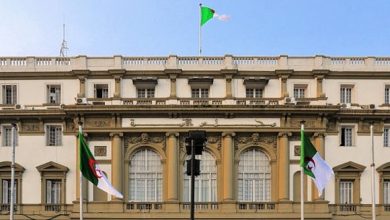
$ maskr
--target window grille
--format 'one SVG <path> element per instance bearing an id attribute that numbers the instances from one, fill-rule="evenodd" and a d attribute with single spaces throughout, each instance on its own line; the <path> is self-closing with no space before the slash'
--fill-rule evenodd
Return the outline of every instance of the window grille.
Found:
<path id="1" fill-rule="evenodd" d="M 154 98 L 155 90 L 156 89 L 137 89 L 137 97 L 140 98 Z"/>
<path id="2" fill-rule="evenodd" d="M 293 91 L 294 93 L 294 98 L 297 99 L 301 98 L 305 98 L 305 92 L 306 88 L 302 87 L 295 87 Z"/>
<path id="3" fill-rule="evenodd" d="M 353 202 L 353 181 L 347 180 L 341 180 L 340 183 L 340 204 L 352 204 Z"/>
<path id="4" fill-rule="evenodd" d="M 47 145 L 48 146 L 61 146 L 62 144 L 62 126 L 60 125 L 47 125 L 46 129 Z"/>
<path id="5" fill-rule="evenodd" d="M 246 91 L 246 97 L 249 98 L 262 98 L 263 96 L 263 90 L 258 88 L 247 88 Z"/>
<path id="6" fill-rule="evenodd" d="M 384 131 L 383 135 L 384 139 L 384 147 L 390 147 L 389 140 L 390 139 L 389 136 L 389 130 L 390 130 L 389 128 L 385 128 Z"/>
<path id="7" fill-rule="evenodd" d="M 95 98 L 108 98 L 108 84 L 95 84 L 94 87 L 94 92 Z"/>
<path id="8" fill-rule="evenodd" d="M 209 96 L 209 89 L 203 88 L 192 88 L 192 98 L 208 98 Z"/>
<path id="9" fill-rule="evenodd" d="M 341 87 L 340 90 L 340 103 L 346 104 L 351 103 L 352 92 L 352 88 L 350 87 Z"/>
<path id="10" fill-rule="evenodd" d="M 60 204 L 61 202 L 61 180 L 46 180 L 46 203 L 49 204 Z"/>
<path id="11" fill-rule="evenodd" d="M 390 104 L 390 86 L 386 86 L 385 91 L 385 104 Z"/>
<path id="12" fill-rule="evenodd" d="M 2 182 L 2 204 L 10 204 L 11 200 L 11 179 L 3 179 Z M 15 179 L 14 186 L 14 198 L 13 200 L 15 205 L 17 202 L 17 188 L 18 184 L 17 183 L 17 179 Z"/>

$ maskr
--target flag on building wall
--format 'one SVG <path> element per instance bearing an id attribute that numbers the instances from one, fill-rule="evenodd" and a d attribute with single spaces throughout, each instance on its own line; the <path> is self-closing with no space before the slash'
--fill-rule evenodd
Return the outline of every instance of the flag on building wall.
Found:
<path id="1" fill-rule="evenodd" d="M 330 180 L 333 174 L 334 176 L 333 170 L 326 161 L 322 159 L 320 155 L 310 141 L 310 139 L 304 134 L 304 130 L 302 128 L 301 133 L 301 151 L 300 164 L 303 168 L 305 174 L 306 174 L 312 178 L 316 185 L 320 195 L 327 184 Z"/>
<path id="2" fill-rule="evenodd" d="M 104 173 L 99 167 L 96 163 L 96 161 L 92 154 L 86 141 L 81 131 L 80 130 L 78 134 L 79 148 L 80 169 L 84 177 L 96 186 L 107 193 L 115 196 L 119 198 L 123 198 L 123 195 L 114 188 L 109 181 Z"/>
<path id="3" fill-rule="evenodd" d="M 215 12 L 216 11 L 208 7 L 204 6 L 203 7 L 201 3 L 200 5 L 201 13 L 201 18 L 200 25 L 202 26 L 206 23 L 213 18 L 217 18 L 219 20 L 223 21 L 227 21 L 230 17 L 231 16 L 225 15 L 220 15 Z"/>

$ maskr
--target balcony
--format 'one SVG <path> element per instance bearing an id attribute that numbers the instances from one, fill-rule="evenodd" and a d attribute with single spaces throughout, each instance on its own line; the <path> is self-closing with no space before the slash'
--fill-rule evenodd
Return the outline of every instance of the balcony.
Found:
<path id="1" fill-rule="evenodd" d="M 219 204 L 215 202 L 196 202 L 194 206 L 195 207 L 195 211 L 205 211 L 209 212 L 210 211 L 214 211 L 219 209 Z M 181 209 L 185 211 L 187 210 L 188 212 L 191 208 L 191 204 L 189 203 L 182 203 L 181 205 Z"/>
<path id="2" fill-rule="evenodd" d="M 237 207 L 238 211 L 242 212 L 260 212 L 262 211 L 267 212 L 271 212 L 276 211 L 276 204 L 274 203 L 266 202 L 262 203 L 244 202 L 239 202 L 238 204 L 237 202 Z"/>
<path id="3" fill-rule="evenodd" d="M 148 212 L 162 210 L 163 208 L 163 204 L 159 202 L 132 202 L 126 204 L 126 210 L 140 212 Z"/>

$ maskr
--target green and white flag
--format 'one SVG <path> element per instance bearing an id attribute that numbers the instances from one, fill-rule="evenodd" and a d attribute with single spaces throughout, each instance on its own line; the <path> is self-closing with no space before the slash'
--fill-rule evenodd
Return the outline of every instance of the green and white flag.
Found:
<path id="1" fill-rule="evenodd" d="M 82 133 L 81 128 L 78 133 L 79 149 L 80 169 L 84 177 L 96 186 L 107 193 L 122 199 L 123 195 L 114 188 L 109 181 L 103 172 L 96 163 L 96 161 L 92 154 L 86 141 Z"/>
<path id="2" fill-rule="evenodd" d="M 322 159 L 320 155 L 310 141 L 310 139 L 304 134 L 304 130 L 302 128 L 301 133 L 301 151 L 300 164 L 303 168 L 305 174 L 306 174 L 312 178 L 316 185 L 320 195 L 322 194 L 323 190 L 334 174 L 332 169 L 326 161 Z"/>
<path id="3" fill-rule="evenodd" d="M 202 26 L 206 23 L 213 18 L 217 18 L 218 20 L 225 21 L 229 20 L 230 16 L 226 15 L 220 15 L 215 12 L 216 11 L 208 7 L 204 6 L 203 7 L 201 3 L 200 5 L 201 13 L 201 18 L 200 25 Z"/>

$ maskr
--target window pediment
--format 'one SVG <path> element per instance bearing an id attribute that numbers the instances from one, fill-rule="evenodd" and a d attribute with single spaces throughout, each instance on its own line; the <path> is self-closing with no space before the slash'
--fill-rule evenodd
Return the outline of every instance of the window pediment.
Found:
<path id="1" fill-rule="evenodd" d="M 142 77 L 138 78 L 135 78 L 133 79 L 133 83 L 136 87 L 138 89 L 154 89 L 157 84 L 157 78 L 155 77 Z"/>
<path id="2" fill-rule="evenodd" d="M 188 79 L 188 84 L 193 88 L 209 88 L 213 83 L 213 78 L 209 77 L 192 77 Z"/>
<path id="3" fill-rule="evenodd" d="M 386 172 L 390 173 L 390 162 L 386 163 L 377 168 L 378 173 L 379 172 L 383 172 L 382 173 Z"/>
<path id="4" fill-rule="evenodd" d="M 69 171 L 69 168 L 60 164 L 56 163 L 52 161 L 46 163 L 36 167 L 37 169 L 40 173 L 47 172 L 63 172 L 65 173 Z"/>
<path id="5" fill-rule="evenodd" d="M 9 161 L 2 161 L 4 162 L 0 162 L 0 172 L 11 172 L 11 162 Z M 16 163 L 15 164 L 15 172 L 24 172 L 25 168 L 20 165 Z"/>
<path id="6" fill-rule="evenodd" d="M 269 79 L 264 77 L 246 77 L 248 78 L 244 78 L 244 84 L 246 87 L 247 88 L 253 88 L 264 89 L 264 88 L 268 83 Z"/>
<path id="7" fill-rule="evenodd" d="M 360 172 L 360 173 L 364 171 L 366 167 L 364 166 L 351 161 L 350 161 L 343 164 L 337 166 L 332 169 L 336 172 Z"/>

